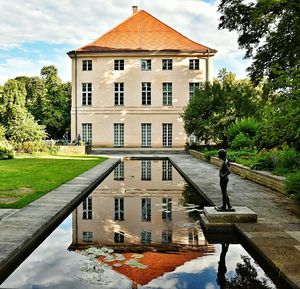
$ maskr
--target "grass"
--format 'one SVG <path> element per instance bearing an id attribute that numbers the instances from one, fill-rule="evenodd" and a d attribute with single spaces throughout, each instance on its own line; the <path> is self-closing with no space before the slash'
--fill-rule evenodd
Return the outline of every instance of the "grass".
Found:
<path id="1" fill-rule="evenodd" d="M 55 157 L 33 157 L 17 158 L 10 160 L 0 161 L 0 208 L 21 208 L 64 183 L 79 175 L 85 171 L 106 160 L 107 158 L 91 156 L 57 156 Z"/>

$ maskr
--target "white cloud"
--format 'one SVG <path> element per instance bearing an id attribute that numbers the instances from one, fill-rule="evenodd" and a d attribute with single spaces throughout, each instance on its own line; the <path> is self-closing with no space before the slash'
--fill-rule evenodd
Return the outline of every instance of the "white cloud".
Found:
<path id="1" fill-rule="evenodd" d="M 126 0 L 87 0 L 83 1 L 77 0 L 62 0 L 58 1 L 42 0 L 14 0 L 13 4 L 6 0 L 0 0 L 1 13 L 0 24 L 0 48 L 8 51 L 25 43 L 42 42 L 52 44 L 64 44 L 75 49 L 92 41 L 118 24 L 131 15 L 131 5 L 137 5 L 159 19 L 193 40 L 218 50 L 215 67 L 219 67 L 219 63 L 230 63 L 230 68 L 240 77 L 244 77 L 246 68 L 250 62 L 242 60 L 243 51 L 238 50 L 236 33 L 218 29 L 219 15 L 217 11 L 219 0 L 209 3 L 199 0 L 134 0 L 130 1 Z M 19 71 L 10 65 L 6 59 L 6 73 L 4 77 L 1 72 L 0 81 L 7 79 Z M 68 62 L 66 51 L 54 52 L 59 56 L 54 64 L 59 67 Z M 39 63 L 31 63 L 31 67 L 20 69 L 30 75 L 35 72 Z M 69 68 L 60 69 L 61 78 L 70 80 L 71 75 Z M 48 54 L 54 51 L 45 52 L 43 59 L 55 59 Z"/>

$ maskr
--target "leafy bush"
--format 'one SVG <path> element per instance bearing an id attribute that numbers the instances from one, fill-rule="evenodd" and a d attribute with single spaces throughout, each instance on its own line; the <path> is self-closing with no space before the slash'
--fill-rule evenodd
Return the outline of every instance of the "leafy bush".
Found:
<path id="1" fill-rule="evenodd" d="M 0 124 L 0 140 L 5 140 L 5 136 L 6 130 L 4 126 Z"/>
<path id="2" fill-rule="evenodd" d="M 272 151 L 268 151 L 262 150 L 261 152 L 257 154 L 257 155 L 254 159 L 252 165 L 249 166 L 253 169 L 259 170 L 274 171 L 275 167 L 275 153 Z"/>
<path id="3" fill-rule="evenodd" d="M 249 118 L 244 118 L 240 120 L 238 120 L 228 128 L 228 135 L 229 141 L 233 141 L 240 133 L 244 134 L 246 136 L 251 139 L 256 135 L 259 129 L 260 124 L 255 119 Z"/>
<path id="4" fill-rule="evenodd" d="M 247 135 L 246 135 L 242 132 L 240 132 L 234 139 L 231 144 L 231 148 L 234 149 L 251 148 L 252 148 L 254 143 L 252 139 Z"/>
<path id="5" fill-rule="evenodd" d="M 13 148 L 7 141 L 3 140 L 1 140 L 0 143 L 0 160 L 3 160 L 10 159 L 14 158 L 14 152 Z"/>
<path id="6" fill-rule="evenodd" d="M 35 152 L 43 152 L 53 154 L 57 152 L 57 148 L 53 145 L 45 143 L 47 142 L 41 141 L 25 141 L 27 142 L 18 143 L 14 143 L 14 147 L 15 149 L 18 153 L 27 153 L 31 154 Z"/>
<path id="7" fill-rule="evenodd" d="M 285 189 L 288 194 L 294 194 L 296 199 L 296 200 L 300 201 L 300 171 L 297 171 L 297 172 L 289 174 L 286 179 L 285 184 Z"/>
<path id="8" fill-rule="evenodd" d="M 275 161 L 275 172 L 279 174 L 284 174 L 290 172 L 292 172 L 298 169 L 300 169 L 300 154 L 294 149 L 284 148 L 284 149 L 280 151 L 276 154 Z"/>

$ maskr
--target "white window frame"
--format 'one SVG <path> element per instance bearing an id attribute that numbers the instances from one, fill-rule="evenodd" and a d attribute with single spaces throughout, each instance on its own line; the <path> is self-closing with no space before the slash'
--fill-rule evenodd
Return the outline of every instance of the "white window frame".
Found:
<path id="1" fill-rule="evenodd" d="M 142 222 L 151 222 L 151 198 L 142 198 L 141 201 L 141 218 Z"/>
<path id="2" fill-rule="evenodd" d="M 118 82 L 114 83 L 114 90 L 115 88 L 114 94 L 115 98 L 114 100 L 115 106 L 123 106 L 124 104 L 124 83 L 122 82 Z"/>
<path id="3" fill-rule="evenodd" d="M 124 123 L 114 123 L 114 146 L 117 147 L 124 147 Z"/>
<path id="4" fill-rule="evenodd" d="M 171 221 L 172 219 L 172 198 L 164 198 L 166 197 L 162 198 L 163 209 L 162 214 L 162 219 L 165 221 Z"/>
<path id="5" fill-rule="evenodd" d="M 151 82 L 142 82 L 142 105 L 151 105 Z"/>
<path id="6" fill-rule="evenodd" d="M 114 208 L 115 216 L 114 220 L 117 221 L 124 221 L 125 219 L 124 202 L 124 198 L 114 198 Z"/>
<path id="7" fill-rule="evenodd" d="M 150 235 L 152 235 L 150 231 L 145 231 L 144 229 L 141 233 L 141 244 L 150 244 L 151 242 L 152 236 Z"/>
<path id="8" fill-rule="evenodd" d="M 84 231 L 83 233 L 82 231 L 83 237 L 83 242 L 89 242 L 89 243 L 93 241 L 93 232 L 88 231 Z"/>
<path id="9" fill-rule="evenodd" d="M 151 59 L 141 59 L 141 71 L 151 71 Z"/>
<path id="10" fill-rule="evenodd" d="M 142 123 L 141 126 L 141 146 L 144 147 L 151 147 L 151 123 Z"/>
<path id="11" fill-rule="evenodd" d="M 151 179 L 151 160 L 141 160 L 141 180 L 146 181 L 150 181 Z"/>
<path id="12" fill-rule="evenodd" d="M 166 230 L 162 230 L 162 238 L 161 242 L 164 244 L 168 244 L 172 243 L 172 230 L 168 229 L 164 229 Z"/>
<path id="13" fill-rule="evenodd" d="M 125 67 L 124 63 L 124 59 L 115 59 L 114 62 L 114 70 L 119 71 L 124 70 L 124 65 Z"/>
<path id="14" fill-rule="evenodd" d="M 82 123 L 82 141 L 88 144 L 91 144 L 92 142 L 92 124 L 90 123 Z"/>
<path id="15" fill-rule="evenodd" d="M 124 179 L 124 162 L 120 162 L 122 163 L 119 163 L 117 167 L 114 170 L 114 180 L 121 181 L 125 180 Z"/>
<path id="16" fill-rule="evenodd" d="M 82 71 L 92 71 L 92 60 L 82 60 Z"/>
<path id="17" fill-rule="evenodd" d="M 196 59 L 189 59 L 189 70 L 200 70 L 200 61 L 197 57 Z"/>
<path id="18" fill-rule="evenodd" d="M 190 82 L 189 85 L 189 97 L 192 98 L 190 97 L 194 96 L 195 91 L 196 89 L 200 89 L 200 82 Z"/>
<path id="19" fill-rule="evenodd" d="M 162 181 L 167 181 L 172 180 L 172 165 L 170 161 L 168 160 L 163 160 L 162 163 Z"/>
<path id="20" fill-rule="evenodd" d="M 172 83 L 168 82 L 166 83 L 164 83 L 162 84 L 163 88 L 162 86 L 163 94 L 163 105 L 166 106 L 172 106 Z"/>
<path id="21" fill-rule="evenodd" d="M 92 104 L 92 83 L 82 83 L 82 105 L 85 106 L 91 106 Z"/>
<path id="22" fill-rule="evenodd" d="M 162 126 L 162 141 L 163 147 L 172 147 L 172 132 L 173 128 L 172 123 L 163 123 Z"/>
<path id="23" fill-rule="evenodd" d="M 171 59 L 162 59 L 162 70 L 172 70 L 173 68 L 173 60 Z"/>
<path id="24" fill-rule="evenodd" d="M 92 197 L 88 197 L 84 199 L 82 203 L 82 219 L 87 220 L 91 220 L 92 218 Z"/>

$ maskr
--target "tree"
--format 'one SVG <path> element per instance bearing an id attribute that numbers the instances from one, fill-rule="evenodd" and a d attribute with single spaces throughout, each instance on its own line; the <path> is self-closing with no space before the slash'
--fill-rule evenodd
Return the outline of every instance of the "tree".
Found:
<path id="1" fill-rule="evenodd" d="M 50 136 L 54 138 L 60 138 L 66 130 L 70 125 L 70 119 L 71 97 L 71 83 L 62 83 L 58 76 L 56 68 L 52 65 L 50 66 L 46 66 L 41 69 L 41 76 L 45 83 L 46 92 L 45 103 L 43 104 L 42 115 L 42 119 L 41 123 L 45 125 Z"/>
<path id="2" fill-rule="evenodd" d="M 299 31 L 300 23 L 300 9 L 299 0 L 259 0 L 255 1 L 241 0 L 222 0 L 219 6 L 218 11 L 222 13 L 220 20 L 219 28 L 224 29 L 234 30 L 238 32 L 238 43 L 240 47 L 246 49 L 245 57 L 249 58 L 253 57 L 253 63 L 248 69 L 251 79 L 256 81 L 256 83 L 266 75 L 272 80 L 276 78 L 276 74 L 272 73 L 275 65 L 279 65 L 282 69 L 289 71 L 293 67 L 299 67 L 300 51 L 300 35 Z"/>
<path id="3" fill-rule="evenodd" d="M 235 75 L 232 73 L 222 69 L 219 74 L 218 79 L 213 81 L 212 83 L 205 83 L 195 94 L 190 100 L 188 105 L 186 106 L 182 115 L 184 122 L 185 131 L 189 135 L 194 133 L 198 139 L 206 143 L 210 140 L 218 141 L 221 139 L 224 147 L 227 147 L 227 128 L 238 119 L 254 115 L 258 112 L 257 108 L 261 100 L 260 96 L 262 91 L 258 88 L 254 87 L 252 83 L 248 80 L 236 80 Z"/>
<path id="4" fill-rule="evenodd" d="M 14 116 L 10 121 L 8 125 L 7 134 L 9 140 L 15 143 L 21 143 L 29 141 L 39 141 L 45 138 L 47 134 L 46 134 L 44 126 L 38 125 L 34 118 L 26 109 L 22 108 L 17 108 L 17 112 Z"/>
<path id="5" fill-rule="evenodd" d="M 0 118 L 2 123 L 6 126 L 8 125 L 8 124 L 14 117 L 19 111 L 21 109 L 25 108 L 26 91 L 25 86 L 24 84 L 16 80 L 11 79 L 6 82 L 3 87 L 3 91 L 0 95 L 1 97 L 0 101 L 1 105 Z"/>

